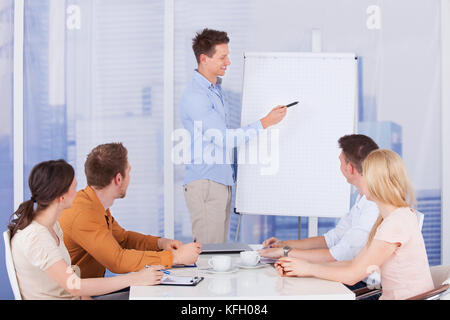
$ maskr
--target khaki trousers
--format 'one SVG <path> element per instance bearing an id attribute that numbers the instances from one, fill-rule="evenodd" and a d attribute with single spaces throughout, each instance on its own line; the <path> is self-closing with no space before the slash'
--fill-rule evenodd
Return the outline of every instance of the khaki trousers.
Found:
<path id="1" fill-rule="evenodd" d="M 184 186 L 184 191 L 185 199 L 191 218 L 193 236 L 199 243 L 222 243 L 227 242 L 230 216 L 230 209 L 232 194 L 231 186 L 227 186 L 207 179 L 202 179 L 193 181 Z"/>

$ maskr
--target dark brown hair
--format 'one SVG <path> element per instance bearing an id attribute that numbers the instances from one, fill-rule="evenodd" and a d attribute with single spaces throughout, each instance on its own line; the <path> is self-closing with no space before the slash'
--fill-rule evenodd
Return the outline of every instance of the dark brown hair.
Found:
<path id="1" fill-rule="evenodd" d="M 54 200 L 68 192 L 70 187 L 73 182 L 75 176 L 73 167 L 61 158 L 60 160 L 51 160 L 37 164 L 32 170 L 28 179 L 28 183 L 31 194 L 31 199 L 23 202 L 10 218 L 10 222 L 8 226 L 12 238 L 17 231 L 25 228 L 31 223 L 38 212 L 48 207 Z M 34 203 L 38 203 L 35 210 Z"/>
<path id="2" fill-rule="evenodd" d="M 205 54 L 210 57 L 214 56 L 215 50 L 215 45 L 220 44 L 229 44 L 229 39 L 226 32 L 222 31 L 212 30 L 213 29 L 204 28 L 201 33 L 197 32 L 195 37 L 193 38 L 192 47 L 198 64 L 200 61 L 200 55 Z"/>
<path id="3" fill-rule="evenodd" d="M 85 172 L 88 185 L 96 187 L 101 189 L 109 185 L 114 177 L 119 173 L 124 177 L 128 162 L 127 155 L 127 150 L 122 143 L 109 143 L 107 144 L 103 144 L 96 147 L 90 152 L 85 163 Z"/>
<path id="4" fill-rule="evenodd" d="M 338 140 L 339 146 L 342 149 L 345 160 L 347 163 L 349 162 L 353 164 L 356 169 L 358 173 L 362 174 L 362 163 L 364 159 L 368 156 L 370 152 L 379 148 L 377 144 L 369 137 L 361 134 L 352 134 L 350 135 L 346 135 L 342 137 Z"/>

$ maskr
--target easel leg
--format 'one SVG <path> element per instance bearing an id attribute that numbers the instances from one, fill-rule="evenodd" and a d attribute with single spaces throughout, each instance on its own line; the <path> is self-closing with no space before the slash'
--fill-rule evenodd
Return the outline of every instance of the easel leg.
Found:
<path id="1" fill-rule="evenodd" d="M 235 240 L 233 241 L 238 242 L 239 233 L 241 220 L 242 216 L 240 213 L 235 213 L 238 214 L 239 218 L 238 216 L 238 222 L 235 235 Z"/>
<path id="2" fill-rule="evenodd" d="M 301 217 L 298 217 L 298 238 L 300 241 L 301 237 Z"/>

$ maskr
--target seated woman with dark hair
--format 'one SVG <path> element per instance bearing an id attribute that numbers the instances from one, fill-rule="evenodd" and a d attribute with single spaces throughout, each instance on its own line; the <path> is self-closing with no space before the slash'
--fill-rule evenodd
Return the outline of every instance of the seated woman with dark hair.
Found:
<path id="1" fill-rule="evenodd" d="M 31 199 L 22 203 L 11 218 L 12 220 L 8 226 L 11 233 L 11 245 L 12 255 L 20 290 L 23 299 L 78 299 L 85 297 L 103 295 L 134 285 L 152 285 L 160 283 L 163 274 L 160 270 L 163 266 L 155 266 L 124 275 L 108 278 L 101 278 L 81 279 L 74 271 L 71 266 L 70 256 L 64 244 L 62 231 L 57 220 L 63 210 L 70 207 L 76 195 L 76 181 L 72 166 L 63 160 L 43 162 L 35 166 L 29 175 L 29 187 L 32 195 Z"/>

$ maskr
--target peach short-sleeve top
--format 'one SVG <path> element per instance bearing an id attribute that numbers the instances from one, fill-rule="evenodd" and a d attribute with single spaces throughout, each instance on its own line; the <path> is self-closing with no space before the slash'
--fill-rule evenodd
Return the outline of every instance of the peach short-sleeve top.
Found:
<path id="1" fill-rule="evenodd" d="M 410 208 L 405 207 L 396 209 L 385 218 L 377 229 L 374 239 L 385 241 L 391 243 L 399 243 L 400 245 L 389 259 L 380 267 L 381 279 L 381 283 L 383 292 L 380 299 L 389 300 L 405 299 L 425 292 L 434 289 L 424 242 L 416 215 Z"/>

